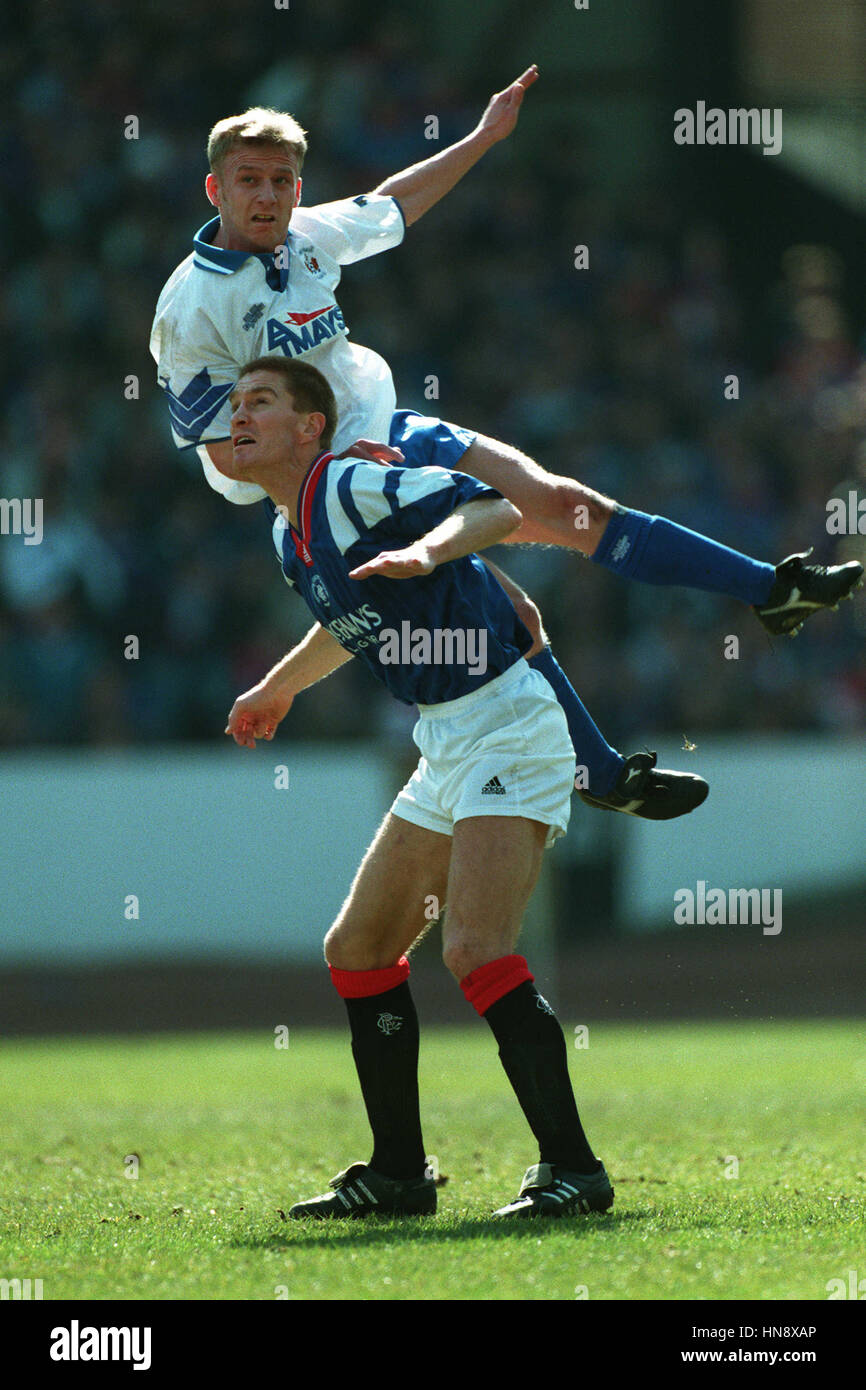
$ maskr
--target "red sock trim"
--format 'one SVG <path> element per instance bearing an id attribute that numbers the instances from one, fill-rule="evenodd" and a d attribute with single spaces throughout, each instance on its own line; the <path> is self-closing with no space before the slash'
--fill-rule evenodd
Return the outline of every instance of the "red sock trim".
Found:
<path id="1" fill-rule="evenodd" d="M 344 970 L 329 966 L 332 982 L 342 998 L 359 998 L 373 996 L 393 989 L 408 979 L 410 972 L 409 960 L 404 955 L 395 965 L 378 970 L 358 971 Z"/>
<path id="2" fill-rule="evenodd" d="M 495 1002 L 526 981 L 534 981 L 534 976 L 530 973 L 526 959 L 519 955 L 509 955 L 490 962 L 473 971 L 460 982 L 460 986 L 469 1002 L 482 1017 Z"/>

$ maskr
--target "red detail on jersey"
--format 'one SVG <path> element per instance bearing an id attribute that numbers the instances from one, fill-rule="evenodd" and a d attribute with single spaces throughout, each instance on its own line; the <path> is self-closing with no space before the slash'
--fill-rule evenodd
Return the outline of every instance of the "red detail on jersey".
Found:
<path id="1" fill-rule="evenodd" d="M 292 529 L 292 538 L 294 545 L 296 556 L 302 560 L 306 567 L 312 567 L 313 563 L 312 556 L 301 536 Z"/>
<path id="2" fill-rule="evenodd" d="M 533 981 L 526 959 L 519 955 L 509 955 L 490 962 L 473 971 L 460 982 L 460 987 L 468 1001 L 482 1017 L 492 1005 L 525 981 Z"/>
<path id="3" fill-rule="evenodd" d="M 338 306 L 334 303 L 322 309 L 306 314 L 294 312 L 289 312 L 286 316 L 285 321 L 296 326 L 300 326 L 325 313 L 329 312 Z"/>
<path id="4" fill-rule="evenodd" d="M 296 554 L 309 569 L 314 563 L 309 547 L 310 528 L 312 505 L 317 485 L 328 463 L 333 457 L 332 452 L 326 451 L 315 460 L 308 471 L 301 486 L 298 503 L 299 525 L 299 533 L 292 529 L 292 536 Z"/>
<path id="5" fill-rule="evenodd" d="M 383 993 L 397 987 L 409 977 L 410 969 L 408 959 L 404 956 L 393 966 L 378 970 L 358 971 L 348 971 L 329 966 L 332 982 L 342 998 L 347 999 L 368 997 Z"/>

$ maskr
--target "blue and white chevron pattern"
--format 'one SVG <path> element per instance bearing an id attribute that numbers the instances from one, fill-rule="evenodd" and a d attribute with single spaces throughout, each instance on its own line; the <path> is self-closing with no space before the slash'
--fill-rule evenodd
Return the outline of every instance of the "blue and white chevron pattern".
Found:
<path id="1" fill-rule="evenodd" d="M 198 443 L 206 429 L 218 413 L 234 388 L 234 384 L 213 385 L 208 371 L 205 367 L 189 383 L 178 397 L 166 386 L 166 391 L 172 426 L 178 436 L 193 443 Z"/>

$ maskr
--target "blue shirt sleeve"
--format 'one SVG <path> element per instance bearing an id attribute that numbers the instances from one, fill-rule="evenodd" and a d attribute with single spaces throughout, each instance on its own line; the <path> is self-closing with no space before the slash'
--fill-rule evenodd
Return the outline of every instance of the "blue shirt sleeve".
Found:
<path id="1" fill-rule="evenodd" d="M 496 499 L 502 497 L 499 492 L 469 475 L 436 467 L 402 468 L 360 464 L 342 476 L 338 490 L 341 503 L 361 535 L 374 530 L 383 540 L 388 536 L 407 542 L 418 539 L 438 525 L 465 503 L 482 498 Z"/>

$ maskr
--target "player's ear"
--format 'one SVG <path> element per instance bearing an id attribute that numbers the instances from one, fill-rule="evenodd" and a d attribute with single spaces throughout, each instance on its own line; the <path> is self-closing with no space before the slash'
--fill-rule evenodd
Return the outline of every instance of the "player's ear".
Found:
<path id="1" fill-rule="evenodd" d="M 304 434 L 311 441 L 319 437 L 325 428 L 326 424 L 326 418 L 324 413 L 314 411 L 309 413 L 304 429 Z"/>
<path id="2" fill-rule="evenodd" d="M 211 172 L 206 176 L 205 185 L 206 193 L 209 200 L 213 206 L 219 207 L 219 186 L 215 175 Z"/>

